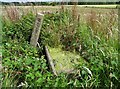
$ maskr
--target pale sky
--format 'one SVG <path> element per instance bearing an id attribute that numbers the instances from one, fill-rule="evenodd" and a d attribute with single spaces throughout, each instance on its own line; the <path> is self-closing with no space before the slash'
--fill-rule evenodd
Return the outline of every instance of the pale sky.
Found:
<path id="1" fill-rule="evenodd" d="M 0 0 L 0 1 L 5 2 L 37 2 L 35 1 L 40 2 L 44 2 L 49 1 L 47 2 L 52 1 L 62 1 L 60 0 Z"/>
<path id="2" fill-rule="evenodd" d="M 0 0 L 2 2 L 37 2 L 35 1 L 40 2 L 45 2 L 49 1 L 47 2 L 51 1 L 55 2 L 56 1 L 61 1 L 59 2 L 64 1 L 69 1 L 67 2 L 72 1 L 76 1 L 78 0 L 74 0 Z M 116 2 L 120 1 L 120 0 L 79 0 L 77 1 L 79 2 Z"/>

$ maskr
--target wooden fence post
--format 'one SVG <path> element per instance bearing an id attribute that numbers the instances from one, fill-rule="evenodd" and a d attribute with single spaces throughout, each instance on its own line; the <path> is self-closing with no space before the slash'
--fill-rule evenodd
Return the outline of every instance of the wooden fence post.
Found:
<path id="1" fill-rule="evenodd" d="M 34 27 L 30 41 L 30 44 L 35 47 L 37 46 L 37 43 L 39 38 L 40 30 L 42 26 L 43 19 L 44 15 L 40 13 L 38 13 L 36 19 Z"/>

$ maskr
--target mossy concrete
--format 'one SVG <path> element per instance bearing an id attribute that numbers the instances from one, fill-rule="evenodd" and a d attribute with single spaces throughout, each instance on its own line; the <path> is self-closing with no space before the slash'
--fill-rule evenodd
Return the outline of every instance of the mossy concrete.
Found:
<path id="1" fill-rule="evenodd" d="M 58 73 L 67 71 L 74 70 L 74 68 L 76 64 L 80 64 L 84 63 L 84 59 L 78 54 L 74 52 L 64 51 L 59 47 L 60 48 L 54 48 L 48 47 L 49 49 L 50 54 L 55 65 L 55 68 Z"/>

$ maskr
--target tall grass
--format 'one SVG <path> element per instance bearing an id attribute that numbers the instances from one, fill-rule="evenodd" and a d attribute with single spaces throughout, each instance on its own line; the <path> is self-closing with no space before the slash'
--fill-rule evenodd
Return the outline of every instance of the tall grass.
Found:
<path id="1" fill-rule="evenodd" d="M 20 16 L 19 14 L 20 14 L 16 7 L 13 5 L 9 6 L 5 6 L 4 10 L 6 11 L 6 16 L 11 20 L 9 21 L 14 21 L 12 22 L 19 20 Z"/>
<path id="2" fill-rule="evenodd" d="M 64 11 L 57 15 L 56 14 L 52 14 L 50 18 L 47 18 L 47 20 L 49 19 L 51 20 L 47 22 L 45 21 L 44 23 L 49 23 L 49 25 L 46 25 L 44 24 L 44 29 L 42 29 L 43 33 L 44 38 L 45 37 L 44 42 L 46 38 L 47 39 L 48 39 L 45 44 L 49 43 L 47 44 L 50 46 L 54 47 L 54 45 L 62 45 L 63 49 L 68 51 L 72 51 L 76 50 L 85 60 L 89 62 L 89 65 L 86 66 L 91 70 L 93 74 L 93 78 L 90 81 L 89 83 L 87 78 L 83 78 L 83 82 L 84 81 L 88 82 L 88 83 L 88 86 L 86 86 L 86 83 L 82 83 L 84 84 L 81 86 L 88 87 L 89 86 L 92 84 L 96 86 L 96 87 L 101 86 L 114 88 L 118 87 L 119 83 L 119 77 L 118 75 L 120 72 L 118 69 L 118 44 L 118 30 L 117 26 L 118 20 L 118 16 L 119 15 L 115 14 L 114 10 L 111 10 L 105 13 L 102 13 L 91 10 L 91 12 L 89 13 L 84 13 L 85 15 L 84 17 L 82 14 L 78 14 L 76 7 L 75 5 L 71 10 L 66 9 L 62 6 L 61 11 Z M 52 41 L 52 45 L 51 46 L 51 41 Z M 47 30 L 48 33 L 46 33 Z M 57 19 L 59 18 L 60 20 Z M 80 67 L 79 65 L 78 68 Z M 84 22 L 83 20 L 84 18 Z"/>
<path id="3" fill-rule="evenodd" d="M 44 19 L 41 33 L 39 42 L 41 43 L 41 47 L 44 45 L 48 45 L 52 47 L 55 47 L 60 46 L 64 50 L 77 52 L 81 57 L 87 61 L 81 66 L 81 64 L 80 60 L 78 60 L 79 64 L 75 66 L 78 71 L 71 77 L 63 75 L 62 76 L 54 77 L 48 72 L 46 72 L 45 63 L 37 65 L 42 66 L 43 72 L 40 74 L 34 70 L 34 69 L 30 71 L 29 68 L 33 68 L 34 67 L 38 69 L 39 72 L 39 67 L 36 67 L 37 61 L 34 60 L 33 66 L 29 65 L 28 65 L 30 60 L 38 58 L 38 53 L 34 50 L 30 52 L 24 48 L 24 43 L 23 45 L 19 47 L 17 46 L 19 42 L 24 42 L 24 41 L 29 43 L 28 40 L 32 30 L 33 22 L 35 15 L 34 17 L 33 13 L 23 16 L 21 19 L 18 19 L 19 15 L 18 16 L 18 11 L 12 8 L 12 13 L 11 13 L 6 9 L 8 15 L 7 15 L 11 21 L 15 21 L 18 22 L 14 24 L 5 22 L 3 30 L 5 34 L 4 35 L 6 39 L 4 39 L 5 50 L 8 54 L 7 53 L 4 57 L 5 59 L 8 55 L 11 59 L 11 52 L 18 56 L 22 55 L 23 59 L 22 62 L 25 61 L 25 65 L 29 66 L 27 67 L 25 71 L 28 72 L 29 70 L 30 75 L 26 76 L 24 72 L 24 68 L 22 66 L 23 70 L 23 74 L 22 78 L 24 78 L 31 86 L 35 84 L 38 85 L 42 84 L 41 86 L 67 86 L 71 87 L 75 86 L 76 87 L 90 88 L 97 87 L 95 88 L 102 87 L 106 88 L 106 87 L 118 89 L 120 81 L 119 80 L 120 76 L 118 75 L 120 74 L 118 56 L 118 30 L 117 28 L 118 16 L 113 10 L 103 13 L 92 10 L 90 10 L 92 11 L 87 13 L 81 12 L 85 14 L 78 13 L 77 6 L 75 6 L 77 5 L 73 6 L 71 10 L 64 8 L 64 6 L 61 7 L 60 12 L 50 14 L 46 14 Z M 18 40 L 18 43 L 15 45 L 10 45 L 13 44 L 8 41 L 12 39 L 14 41 Z M 18 61 L 18 68 L 20 67 L 21 69 L 21 66 Z M 43 84 L 46 80 L 48 85 Z M 8 36 L 9 38 L 11 37 L 12 38 L 8 40 Z M 11 51 L 10 52 L 6 50 L 8 49 Z M 16 56 L 13 58 L 12 59 L 16 59 Z M 16 65 L 15 61 L 13 64 Z M 36 75 L 33 74 L 35 71 Z M 30 59 L 29 58 L 28 56 L 30 56 Z M 9 76 L 5 76 L 8 77 L 9 79 Z M 37 80 L 37 82 L 34 81 Z M 16 14 L 15 16 L 13 15 Z"/>
<path id="4" fill-rule="evenodd" d="M 113 30 L 118 28 L 116 26 L 118 25 L 116 25 L 118 21 L 117 20 L 118 16 L 117 18 L 117 14 L 115 14 L 115 13 L 112 9 L 111 11 L 104 14 L 98 13 L 98 14 L 94 11 L 91 10 L 91 13 L 87 15 L 87 19 L 86 19 L 88 26 L 91 26 L 89 27 L 93 30 L 94 34 L 98 34 L 96 35 L 101 34 L 103 35 L 101 36 L 105 36 L 105 38 L 109 40 L 110 37 L 112 37 L 114 31 Z"/>

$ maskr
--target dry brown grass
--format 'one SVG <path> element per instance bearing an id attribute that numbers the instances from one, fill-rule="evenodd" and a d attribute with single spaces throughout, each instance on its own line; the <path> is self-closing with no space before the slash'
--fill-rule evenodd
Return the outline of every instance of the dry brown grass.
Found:
<path id="1" fill-rule="evenodd" d="M 12 22 L 19 20 L 20 16 L 20 14 L 17 8 L 15 7 L 17 6 L 12 5 L 11 6 L 7 7 L 9 6 L 5 6 L 5 10 L 7 18 L 6 16 L 6 18 L 10 19 L 10 21 L 14 21 Z"/>
<path id="2" fill-rule="evenodd" d="M 86 8 L 80 7 L 76 5 L 72 6 L 63 6 L 65 5 L 57 6 L 18 6 L 13 5 L 9 6 L 5 6 L 4 10 L 4 14 L 5 13 L 7 14 L 3 17 L 5 18 L 9 18 L 12 22 L 16 21 L 20 19 L 20 15 L 23 14 L 23 15 L 27 13 L 32 12 L 35 14 L 38 12 L 54 12 L 58 11 L 63 12 L 67 10 L 69 10 L 70 13 L 72 17 L 73 22 L 72 23 L 69 19 L 68 21 L 69 25 L 67 29 L 73 29 L 68 31 L 73 32 L 75 32 L 72 30 L 74 30 L 76 25 L 80 26 L 80 22 L 82 23 L 86 22 L 89 27 L 93 30 L 94 34 L 98 34 L 100 33 L 104 35 L 106 35 L 106 37 L 107 39 L 112 36 L 113 32 L 113 28 L 114 24 L 116 24 L 118 14 L 117 16 L 117 12 L 118 13 L 117 9 L 108 9 L 94 8 L 90 9 L 92 8 Z M 74 26 L 72 26 L 74 28 L 71 28 L 71 22 Z M 59 27 L 59 28 L 63 29 L 60 27 Z"/>
<path id="3" fill-rule="evenodd" d="M 100 33 L 100 35 L 101 33 L 103 37 L 104 35 L 106 39 L 110 39 L 108 38 L 112 37 L 114 28 L 116 28 L 114 27 L 118 25 L 114 25 L 118 23 L 117 18 L 118 20 L 118 17 L 115 11 L 116 10 L 111 10 L 107 12 L 104 13 L 104 14 L 100 12 L 98 13 L 92 10 L 91 9 L 91 13 L 87 14 L 86 17 L 86 21 L 88 26 L 90 26 L 90 27 L 94 33 L 95 35 L 96 33 L 96 35 Z"/>

